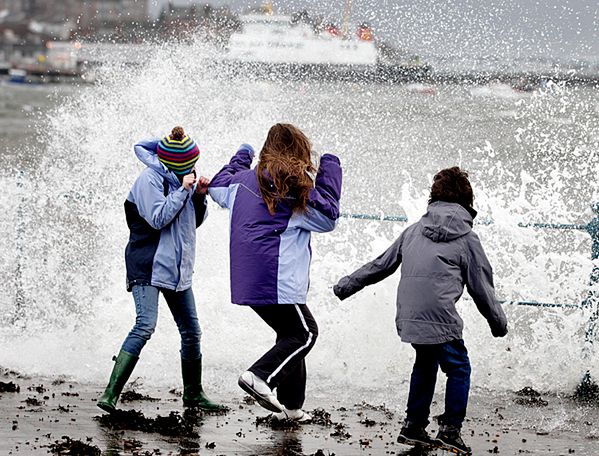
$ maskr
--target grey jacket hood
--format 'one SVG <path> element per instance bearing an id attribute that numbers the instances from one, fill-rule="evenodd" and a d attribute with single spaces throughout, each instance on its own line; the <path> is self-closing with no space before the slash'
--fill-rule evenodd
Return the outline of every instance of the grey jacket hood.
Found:
<path id="1" fill-rule="evenodd" d="M 423 235 L 435 242 L 450 242 L 467 234 L 472 230 L 473 220 L 473 214 L 475 217 L 476 213 L 473 209 L 472 214 L 460 204 L 437 201 L 429 205 L 426 212 L 420 221 Z"/>

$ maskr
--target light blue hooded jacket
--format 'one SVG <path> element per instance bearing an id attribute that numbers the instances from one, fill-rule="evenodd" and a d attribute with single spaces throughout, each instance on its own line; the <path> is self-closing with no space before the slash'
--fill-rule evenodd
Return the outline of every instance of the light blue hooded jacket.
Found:
<path id="1" fill-rule="evenodd" d="M 191 287 L 196 245 L 196 229 L 207 217 L 207 202 L 205 196 L 195 193 L 194 189 L 189 191 L 185 190 L 174 173 L 166 168 L 158 159 L 156 152 L 159 138 L 140 142 L 133 147 L 137 156 L 147 167 L 139 176 L 132 187 L 125 203 L 125 209 L 130 235 L 125 254 L 127 270 L 127 289 L 130 291 L 134 285 L 149 285 L 176 291 L 183 291 Z"/>

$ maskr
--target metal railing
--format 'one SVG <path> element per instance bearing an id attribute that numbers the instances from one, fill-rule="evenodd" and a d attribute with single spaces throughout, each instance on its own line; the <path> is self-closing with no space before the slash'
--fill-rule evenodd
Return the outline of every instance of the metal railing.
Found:
<path id="1" fill-rule="evenodd" d="M 591 237 L 592 245 L 591 260 L 599 259 L 599 203 L 595 203 L 592 207 L 595 216 L 588 224 L 545 223 L 518 223 L 517 227 L 527 228 L 546 229 L 586 231 Z M 392 222 L 408 222 L 408 217 L 404 215 L 380 215 L 356 213 L 343 213 L 339 215 L 342 218 L 377 221 Z M 523 305 L 538 305 L 544 307 L 579 307 L 573 304 L 539 303 L 532 301 L 518 301 Z M 590 280 L 590 284 L 593 285 L 599 282 L 599 273 L 598 266 L 595 265 L 591 274 Z M 477 225 L 490 225 L 494 223 L 491 219 L 484 219 L 476 222 Z"/>
<path id="2" fill-rule="evenodd" d="M 591 308 L 594 304 L 596 307 L 590 318 L 585 338 L 587 343 L 592 343 L 594 339 L 595 329 L 596 324 L 599 319 L 599 296 L 595 296 L 592 287 L 599 283 L 599 264 L 594 264 L 590 277 L 589 284 L 591 288 L 586 299 L 579 304 L 567 303 L 554 303 L 540 302 L 532 300 L 522 301 L 512 301 L 502 300 L 501 303 L 509 303 L 517 305 L 550 308 Z M 595 203 L 592 207 L 595 216 L 589 223 L 585 224 L 549 223 L 518 223 L 517 226 L 523 228 L 569 230 L 585 231 L 591 236 L 591 259 L 594 261 L 599 259 L 599 203 Z M 339 217 L 351 219 L 393 222 L 408 222 L 408 218 L 404 215 L 379 215 L 355 213 L 342 213 Z M 484 219 L 476 222 L 479 225 L 490 225 L 494 223 L 491 219 Z"/>
<path id="3" fill-rule="evenodd" d="M 590 309 L 591 313 L 585 332 L 585 345 L 582 350 L 583 359 L 588 358 L 597 333 L 596 329 L 599 318 L 599 294 L 596 294 L 596 288 L 599 284 L 599 237 L 599 202 L 591 206 L 595 216 L 588 224 L 548 223 L 518 223 L 517 226 L 523 228 L 585 231 L 591 236 L 591 258 L 594 263 L 589 280 L 590 289 L 586 298 L 580 304 L 566 303 L 549 303 L 534 301 L 499 301 L 503 303 L 509 303 L 522 306 L 530 306 L 544 308 L 563 308 Z M 594 397 L 599 389 L 596 382 L 592 378 L 589 371 L 587 371 L 576 389 L 575 395 L 588 400 L 589 397 Z M 406 216 L 342 213 L 339 217 L 351 219 L 393 222 L 409 222 Z M 495 223 L 487 218 L 477 222 L 478 225 L 490 225 Z"/>

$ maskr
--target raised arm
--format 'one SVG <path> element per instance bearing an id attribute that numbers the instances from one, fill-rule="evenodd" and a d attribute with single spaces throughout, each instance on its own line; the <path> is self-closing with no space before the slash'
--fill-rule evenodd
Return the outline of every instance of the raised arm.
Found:
<path id="1" fill-rule="evenodd" d="M 137 143 L 134 147 L 134 151 L 137 157 L 145 163 L 148 159 L 149 155 L 155 155 L 157 150 L 157 146 L 161 139 L 149 139 L 147 140 L 143 140 Z M 158 158 L 156 156 L 156 162 L 158 162 Z"/>
<path id="2" fill-rule="evenodd" d="M 317 232 L 328 232 L 333 230 L 339 217 L 339 210 L 342 185 L 342 170 L 339 158 L 331 154 L 324 154 L 321 158 L 320 165 L 315 182 L 315 187 L 311 192 L 307 212 L 303 216 L 300 226 L 304 229 Z"/>
<path id="3" fill-rule="evenodd" d="M 504 337 L 507 333 L 507 318 L 500 304 L 496 298 L 494 289 L 492 268 L 488 260 L 478 237 L 473 231 L 465 237 L 466 245 L 466 252 L 462 267 L 462 271 L 467 290 L 470 295 L 473 299 L 479 311 L 488 322 L 494 337 Z"/>
<path id="4" fill-rule="evenodd" d="M 238 172 L 250 169 L 255 152 L 251 145 L 247 144 L 243 144 L 232 158 L 229 163 L 222 168 L 213 178 L 208 191 L 213 200 L 223 208 L 229 208 L 229 188 L 234 175 Z"/>
<path id="5" fill-rule="evenodd" d="M 131 194 L 136 205 L 139 213 L 154 229 L 160 230 L 169 224 L 181 210 L 190 196 L 190 191 L 186 190 L 183 186 L 165 196 L 163 178 L 157 173 L 149 169 L 141 174 L 131 190 Z"/>
<path id="6" fill-rule="evenodd" d="M 366 264 L 350 275 L 340 279 L 333 289 L 336 296 L 343 300 L 351 296 L 369 285 L 375 284 L 391 275 L 397 270 L 401 263 L 402 259 L 401 248 L 403 240 L 403 233 L 386 251 L 374 260 Z"/>

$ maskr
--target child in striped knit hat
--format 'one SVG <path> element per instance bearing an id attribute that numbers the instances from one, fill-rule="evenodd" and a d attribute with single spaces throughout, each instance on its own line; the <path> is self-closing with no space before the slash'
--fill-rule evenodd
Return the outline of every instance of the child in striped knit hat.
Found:
<path id="1" fill-rule="evenodd" d="M 199 149 L 196 143 L 190 137 L 186 135 L 182 127 L 175 127 L 172 131 L 171 135 L 166 136 L 158 143 L 156 151 L 159 161 L 178 176 L 184 176 L 191 173 L 199 157 Z"/>
<path id="2" fill-rule="evenodd" d="M 183 404 L 187 407 L 197 407 L 205 410 L 218 411 L 227 409 L 215 403 L 205 396 L 202 385 L 202 356 L 200 348 L 200 330 L 192 288 L 192 275 L 195 257 L 196 228 L 202 224 L 207 214 L 206 194 L 210 180 L 204 177 L 196 178 L 194 167 L 199 157 L 199 147 L 180 127 L 175 127 L 171 134 L 161 139 L 146 140 L 135 145 L 134 150 L 137 156 L 146 166 L 132 187 L 125 203 L 125 209 L 130 235 L 125 254 L 127 274 L 127 289 L 132 292 L 136 309 L 136 322 L 123 344 L 115 363 L 108 386 L 97 404 L 103 410 L 113 413 L 120 393 L 135 367 L 142 349 L 154 331 L 157 320 L 159 294 L 162 293 L 176 322 L 181 338 L 181 365 L 184 388 L 183 393 Z"/>

